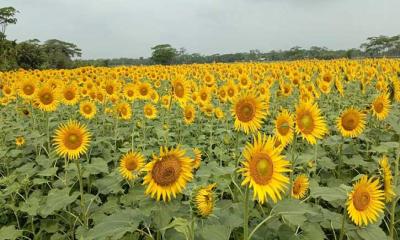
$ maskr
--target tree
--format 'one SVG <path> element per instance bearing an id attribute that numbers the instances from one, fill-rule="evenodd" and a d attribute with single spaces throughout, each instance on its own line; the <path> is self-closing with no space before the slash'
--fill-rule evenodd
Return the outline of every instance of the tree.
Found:
<path id="1" fill-rule="evenodd" d="M 367 38 L 367 42 L 362 44 L 361 44 L 360 48 L 364 49 L 366 53 L 370 56 L 378 56 L 383 55 L 392 51 L 400 48 L 400 35 L 398 35 L 390 37 L 381 35 L 382 36 L 375 37 L 371 37 Z"/>
<path id="2" fill-rule="evenodd" d="M 30 40 L 19 43 L 16 47 L 16 60 L 19 67 L 26 69 L 36 69 L 41 68 L 43 64 L 45 61 L 45 54 L 44 54 L 42 46 L 40 45 L 40 41 L 36 39 L 32 39 L 34 40 Z"/>
<path id="3" fill-rule="evenodd" d="M 0 39 L 5 39 L 5 35 L 6 27 L 11 24 L 16 24 L 17 20 L 17 18 L 15 18 L 15 14 L 19 12 L 14 8 L 12 7 L 3 7 L 5 8 L 0 8 L 0 27 L 1 25 Z"/>
<path id="4" fill-rule="evenodd" d="M 62 41 L 56 39 L 52 39 L 46 41 L 43 46 L 43 51 L 46 56 L 45 67 L 48 68 L 69 68 L 73 67 L 72 58 L 81 56 L 81 50 L 75 44 Z"/>
<path id="5" fill-rule="evenodd" d="M 157 64 L 162 64 L 164 65 L 171 64 L 176 56 L 177 56 L 177 50 L 174 48 L 169 44 L 160 44 L 162 45 L 157 45 L 151 48 L 152 52 L 151 60 L 155 62 Z"/>

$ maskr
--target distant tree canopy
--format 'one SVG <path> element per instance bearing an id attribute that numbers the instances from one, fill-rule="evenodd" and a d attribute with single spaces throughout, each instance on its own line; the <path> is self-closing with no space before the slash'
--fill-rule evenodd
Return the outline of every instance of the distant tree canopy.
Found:
<path id="1" fill-rule="evenodd" d="M 174 58 L 178 55 L 178 53 L 176 49 L 170 46 L 172 45 L 169 44 L 160 44 L 162 45 L 157 45 L 151 48 L 152 52 L 151 60 L 155 62 L 154 63 L 158 64 L 162 64 L 164 65 L 173 63 Z"/>
<path id="2" fill-rule="evenodd" d="M 1 25 L 0 34 L 0 39 L 5 39 L 6 35 L 5 36 L 6 27 L 11 24 L 16 24 L 17 20 L 17 19 L 15 16 L 16 12 L 17 14 L 18 12 L 15 8 L 11 7 L 3 7 L 5 8 L 0 8 L 0 27 Z"/>
<path id="3" fill-rule="evenodd" d="M 382 36 L 375 37 L 371 37 L 367 38 L 367 42 L 363 43 L 360 47 L 366 52 L 366 54 L 372 57 L 381 56 L 399 56 L 400 54 L 400 35 L 396 35 L 391 37 L 380 35 Z"/>

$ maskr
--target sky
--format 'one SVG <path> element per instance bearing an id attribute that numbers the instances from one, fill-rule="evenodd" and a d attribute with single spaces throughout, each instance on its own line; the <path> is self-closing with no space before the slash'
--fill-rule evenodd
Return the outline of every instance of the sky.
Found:
<path id="1" fill-rule="evenodd" d="M 159 44 L 168 43 L 178 49 L 183 47 L 190 53 L 210 54 L 221 53 L 247 52 L 253 49 L 264 51 L 287 49 L 297 45 L 306 48 L 313 46 L 323 46 L 333 49 L 341 49 L 356 48 L 370 36 L 400 34 L 400 0 L 0 0 L 0 7 L 12 6 L 19 10 L 17 24 L 9 26 L 6 33 L 9 39 L 20 41 L 37 38 L 42 41 L 54 38 L 77 44 L 82 50 L 84 59 L 94 58 L 147 57 L 151 55 L 151 47 Z"/>

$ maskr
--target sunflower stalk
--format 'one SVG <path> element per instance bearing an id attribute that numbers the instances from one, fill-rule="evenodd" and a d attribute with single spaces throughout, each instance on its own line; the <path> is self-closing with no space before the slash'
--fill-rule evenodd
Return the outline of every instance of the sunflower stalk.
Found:
<path id="1" fill-rule="evenodd" d="M 80 201 L 81 215 L 82 221 L 84 225 L 84 227 L 88 228 L 87 224 L 85 211 L 84 206 L 84 196 L 83 185 L 82 172 L 80 164 L 80 160 L 78 159 L 75 160 L 75 161 L 78 173 L 78 177 L 80 190 Z"/>
<path id="2" fill-rule="evenodd" d="M 248 224 L 249 212 L 249 203 L 248 205 L 249 198 L 249 194 L 250 192 L 248 184 L 246 187 L 244 200 L 244 204 L 243 208 L 244 212 L 243 225 L 243 239 L 245 240 L 249 240 L 249 228 Z"/>
<path id="3" fill-rule="evenodd" d="M 396 195 L 392 202 L 390 213 L 390 217 L 389 234 L 391 240 L 394 240 L 395 234 L 395 215 L 396 207 L 398 199 L 398 195 L 397 197 Z M 400 152 L 400 149 L 399 148 L 395 162 L 394 174 L 393 179 L 393 183 L 394 187 L 397 187 L 398 182 L 399 170 Z"/>

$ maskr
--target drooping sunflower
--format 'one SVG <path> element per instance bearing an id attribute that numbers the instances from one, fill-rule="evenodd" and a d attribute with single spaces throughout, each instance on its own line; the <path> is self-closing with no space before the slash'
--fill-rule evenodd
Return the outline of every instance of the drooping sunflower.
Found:
<path id="1" fill-rule="evenodd" d="M 337 120 L 337 127 L 338 129 L 344 137 L 356 137 L 360 135 L 363 131 L 365 127 L 366 115 L 366 114 L 353 107 L 349 107 L 351 108 L 346 109 Z"/>
<path id="2" fill-rule="evenodd" d="M 18 147 L 19 147 L 25 144 L 25 138 L 22 136 L 18 136 L 17 138 L 16 136 L 15 143 Z"/>
<path id="3" fill-rule="evenodd" d="M 197 148 L 193 148 L 194 155 L 195 155 L 193 163 L 193 167 L 194 169 L 198 169 L 199 168 L 201 164 L 202 156 L 201 150 Z"/>
<path id="4" fill-rule="evenodd" d="M 84 118 L 88 119 L 92 119 L 96 114 L 97 110 L 96 105 L 92 102 L 87 100 L 80 102 L 80 113 Z"/>
<path id="5" fill-rule="evenodd" d="M 153 160 L 144 167 L 144 171 L 148 174 L 144 177 L 143 184 L 147 186 L 145 194 L 157 199 L 157 201 L 161 199 L 164 201 L 169 201 L 172 197 L 175 198 L 178 193 L 181 193 L 186 186 L 187 182 L 193 178 L 192 169 L 192 159 L 186 156 L 186 151 L 180 147 L 169 149 L 161 147 L 159 156 L 153 155 Z"/>
<path id="6" fill-rule="evenodd" d="M 372 108 L 372 113 L 377 119 L 381 121 L 385 119 L 389 114 L 391 106 L 390 104 L 389 95 L 385 93 L 380 95 L 372 102 L 371 110 Z"/>
<path id="7" fill-rule="evenodd" d="M 391 202 L 395 196 L 396 195 L 394 191 L 393 180 L 392 171 L 391 173 L 390 165 L 386 156 L 383 156 L 379 162 L 380 168 L 380 169 L 383 179 L 384 194 L 386 201 L 387 202 Z"/>
<path id="8" fill-rule="evenodd" d="M 232 106 L 231 110 L 232 114 L 235 119 L 234 125 L 235 129 L 243 131 L 247 134 L 250 132 L 255 132 L 259 130 L 261 126 L 263 120 L 267 114 L 267 106 L 263 99 L 256 94 L 255 92 L 251 91 L 246 91 L 236 97 Z"/>
<path id="9" fill-rule="evenodd" d="M 145 117 L 149 119 L 155 119 L 157 116 L 157 111 L 156 107 L 152 104 L 150 103 L 148 103 L 144 105 L 144 109 L 143 109 Z"/>
<path id="10" fill-rule="evenodd" d="M 59 92 L 51 87 L 47 85 L 44 85 L 38 89 L 36 93 L 35 100 L 35 102 L 39 109 L 43 110 L 44 111 L 51 112 L 56 110 L 59 100 Z"/>
<path id="11" fill-rule="evenodd" d="M 243 168 L 239 169 L 244 177 L 242 184 L 243 186 L 249 184 L 249 188 L 253 188 L 254 194 L 253 199 L 257 198 L 260 203 L 264 203 L 269 197 L 274 202 L 276 202 L 282 198 L 281 195 L 287 188 L 290 179 L 285 174 L 286 172 L 290 172 L 290 164 L 281 154 L 281 150 L 274 146 L 274 141 L 272 137 L 267 137 L 266 135 L 258 133 L 257 137 L 254 137 L 254 144 L 247 143 L 243 153 L 245 160 L 243 163 Z"/>
<path id="12" fill-rule="evenodd" d="M 193 123 L 195 119 L 196 115 L 196 111 L 193 105 L 189 104 L 186 104 L 183 109 L 183 119 L 185 124 L 189 125 Z"/>
<path id="13" fill-rule="evenodd" d="M 321 111 L 318 107 L 316 103 L 308 102 L 301 102 L 297 105 L 296 110 L 296 116 L 295 120 L 296 124 L 296 132 L 301 134 L 302 138 L 307 140 L 311 144 L 316 144 L 317 139 L 322 139 L 324 135 L 328 133 L 328 130 L 326 122 L 321 113 Z"/>
<path id="14" fill-rule="evenodd" d="M 368 176 L 363 175 L 361 179 L 354 184 L 352 192 L 348 195 L 347 206 L 347 211 L 350 218 L 357 226 L 366 225 L 370 223 L 376 222 L 378 218 L 378 215 L 382 213 L 384 208 L 384 192 L 380 189 L 379 180 L 372 178 L 368 179 Z"/>
<path id="15" fill-rule="evenodd" d="M 54 140 L 54 144 L 56 148 L 56 152 L 61 156 L 70 159 L 78 159 L 80 155 L 84 154 L 88 149 L 90 143 L 91 135 L 89 131 L 87 130 L 86 126 L 74 120 L 71 120 L 66 123 L 59 126 L 55 133 Z"/>
<path id="16" fill-rule="evenodd" d="M 141 172 L 145 162 L 145 159 L 143 155 L 139 152 L 130 151 L 122 156 L 120 162 L 119 171 L 120 173 L 123 177 L 124 178 L 128 180 L 132 180 L 136 178 L 139 173 Z"/>
<path id="17" fill-rule="evenodd" d="M 290 113 L 287 109 L 283 109 L 279 114 L 276 119 L 275 122 L 275 133 L 283 145 L 286 145 L 292 142 L 294 137 L 294 123 L 293 118 Z"/>
<path id="18" fill-rule="evenodd" d="M 303 198 L 306 194 L 308 190 L 309 186 L 309 180 L 307 176 L 303 174 L 302 174 L 298 176 L 297 176 L 293 182 L 292 189 L 292 197 L 299 199 Z"/>
<path id="19" fill-rule="evenodd" d="M 215 188 L 216 184 L 214 184 L 216 183 L 205 186 L 206 187 L 201 187 L 194 191 L 193 199 L 192 201 L 194 206 L 195 214 L 202 218 L 206 218 L 210 215 L 212 214 L 215 204 L 215 198 L 213 189 Z"/>
<path id="20" fill-rule="evenodd" d="M 131 119 L 132 115 L 132 111 L 131 107 L 129 103 L 122 101 L 124 102 L 119 102 L 119 103 L 115 105 L 115 111 L 119 119 L 127 120 Z"/>

